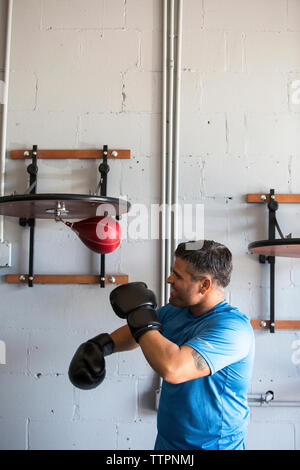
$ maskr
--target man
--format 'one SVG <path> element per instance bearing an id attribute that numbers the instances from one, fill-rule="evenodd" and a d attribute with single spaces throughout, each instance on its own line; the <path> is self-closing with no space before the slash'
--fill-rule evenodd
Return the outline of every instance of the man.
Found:
<path id="1" fill-rule="evenodd" d="M 229 249 L 217 242 L 205 240 L 199 248 L 199 242 L 180 243 L 175 252 L 175 260 L 171 274 L 167 280 L 171 287 L 169 303 L 157 311 L 155 296 L 144 283 L 137 282 L 119 286 L 111 292 L 110 300 L 115 313 L 122 318 L 127 318 L 127 324 L 110 334 L 102 334 L 90 340 L 79 347 L 70 365 L 69 378 L 75 386 L 86 389 L 93 388 L 103 381 L 105 374 L 104 355 L 133 349 L 139 345 L 150 365 L 163 379 L 157 422 L 158 430 L 155 446 L 156 450 L 188 449 L 241 450 L 245 448 L 244 441 L 246 435 L 249 410 L 247 403 L 247 394 L 250 383 L 254 353 L 254 335 L 248 318 L 224 300 L 224 289 L 229 284 L 232 268 L 232 256 Z"/>

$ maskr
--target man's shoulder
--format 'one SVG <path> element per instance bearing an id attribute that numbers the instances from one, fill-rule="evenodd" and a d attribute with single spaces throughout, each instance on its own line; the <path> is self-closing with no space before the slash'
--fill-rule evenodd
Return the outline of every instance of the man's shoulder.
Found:
<path id="1" fill-rule="evenodd" d="M 212 315 L 211 320 L 214 323 L 225 326 L 235 329 L 242 329 L 253 330 L 250 322 L 250 318 L 245 314 L 241 312 L 238 308 L 231 305 L 225 301 L 220 306 L 215 309 L 215 315 Z"/>

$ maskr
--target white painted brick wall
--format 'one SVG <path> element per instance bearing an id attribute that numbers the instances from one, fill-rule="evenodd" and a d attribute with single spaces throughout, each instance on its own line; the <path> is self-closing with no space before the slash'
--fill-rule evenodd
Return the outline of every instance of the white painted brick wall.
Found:
<path id="1" fill-rule="evenodd" d="M 143 422 L 137 421 L 133 423 L 121 423 L 118 427 L 118 449 L 123 450 L 153 450 L 155 441 L 156 433 L 156 429 L 150 424 Z"/>
<path id="2" fill-rule="evenodd" d="M 216 73 L 209 72 L 203 73 L 202 84 L 204 90 L 201 109 L 205 111 L 226 112 L 233 111 L 235 112 L 243 110 L 249 113 L 274 112 L 283 112 L 287 110 L 288 101 L 286 80 L 284 76 L 280 74 L 276 75 L 270 72 L 266 72 L 257 74 L 251 73 L 246 74 L 230 72 L 226 73 Z"/>
<path id="3" fill-rule="evenodd" d="M 28 447 L 31 448 L 45 450 L 94 450 L 117 449 L 117 428 L 115 424 L 109 421 L 99 420 L 94 420 L 82 421 L 58 419 L 57 421 L 37 420 L 31 420 L 28 424 Z M 56 429 L 60 430 L 59 434 Z"/>
<path id="4" fill-rule="evenodd" d="M 294 428 L 292 424 L 288 423 L 281 423 L 265 422 L 265 417 L 263 422 L 258 422 L 252 421 L 250 429 L 247 437 L 246 446 L 248 450 L 291 450 L 291 443 L 295 444 L 294 443 Z"/>
<path id="5" fill-rule="evenodd" d="M 287 21 L 287 30 L 290 31 L 300 31 L 299 21 L 300 19 L 300 6 L 298 1 L 296 0 L 288 0 Z"/>
<path id="6" fill-rule="evenodd" d="M 204 27 L 208 29 L 212 29 L 248 31 L 280 31 L 286 29 L 287 19 L 287 4 L 286 0 L 276 0 L 272 1 L 272 6 L 270 11 L 270 2 L 267 0 L 254 0 L 250 2 L 246 0 L 204 0 Z"/>
<path id="7" fill-rule="evenodd" d="M 245 52 L 247 71 L 257 70 L 258 66 L 261 71 L 277 71 L 286 73 L 287 71 L 299 70 L 300 62 L 298 51 L 299 37 L 300 36 L 299 32 L 287 32 L 282 31 L 278 32 L 258 32 L 245 34 Z M 256 53 L 260 49 L 260 54 Z"/>
<path id="8" fill-rule="evenodd" d="M 300 156 L 300 104 L 293 98 L 299 98 L 300 62 L 300 0 L 184 0 L 183 23 L 182 91 L 180 139 L 180 201 L 205 204 L 205 237 L 226 243 L 233 252 L 235 270 L 225 297 L 253 319 L 269 318 L 269 267 L 261 265 L 247 250 L 249 242 L 267 237 L 267 211 L 265 207 L 246 204 L 245 197 L 248 192 L 275 191 L 299 193 Z M 14 0 L 10 99 L 8 121 L 8 148 L 19 149 L 37 144 L 42 148 L 100 148 L 105 144 L 117 148 L 131 148 L 131 161 L 112 161 L 107 191 L 113 196 L 126 195 L 131 202 L 149 205 L 160 202 L 162 5 L 160 0 Z M 5 235 L 13 245 L 13 268 L 0 271 L 0 338 L 7 344 L 7 365 L 0 365 L 0 449 L 153 449 L 156 432 L 155 392 L 159 381 L 139 350 L 107 357 L 107 376 L 100 388 L 87 392 L 72 388 L 67 376 L 69 361 L 79 344 L 100 332 L 112 331 L 125 323 L 113 314 L 108 301 L 112 285 L 101 291 L 98 286 L 17 286 L 4 284 L 4 274 L 12 272 L 26 272 L 28 268 L 28 231 L 20 227 L 17 220 L 6 217 Z M 264 393 L 271 388 L 279 400 L 299 400 L 299 366 L 292 361 L 294 341 L 300 339 L 297 332 L 277 331 L 274 335 L 256 331 L 257 349 L 251 393 Z M 36 222 L 35 270 L 41 273 L 99 273 L 99 258 L 87 250 L 67 227 L 42 220 Z M 300 449 L 300 408 L 252 408 L 247 444 L 248 449 Z M 160 241 L 144 239 L 133 240 L 124 238 L 121 248 L 107 258 L 107 272 L 129 274 L 131 280 L 145 280 L 154 291 L 159 291 Z M 38 191 L 85 192 L 95 189 L 99 181 L 98 163 L 87 161 L 40 161 Z M 276 316 L 281 319 L 299 319 L 300 265 L 298 259 L 276 259 Z M 6 193 L 24 192 L 28 184 L 25 164 L 7 159 Z M 277 217 L 283 232 L 299 236 L 300 206 L 281 206 Z M 0 3 L 0 78 L 3 78 L 5 1 Z M 121 220 L 122 228 L 134 219 L 130 216 Z"/>
<path id="9" fill-rule="evenodd" d="M 224 41 L 224 32 L 220 31 L 205 31 L 198 29 L 200 30 L 187 30 L 182 40 L 182 67 L 194 70 L 207 71 L 223 71 L 225 66 Z M 197 44 L 197 53 L 195 54 L 194 44 Z M 209 49 L 207 46 L 209 44 Z"/>

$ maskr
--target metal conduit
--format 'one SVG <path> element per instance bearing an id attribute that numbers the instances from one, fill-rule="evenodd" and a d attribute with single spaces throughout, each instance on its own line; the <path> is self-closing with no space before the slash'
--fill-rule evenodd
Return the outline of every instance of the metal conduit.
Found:
<path id="1" fill-rule="evenodd" d="M 1 197 L 5 195 L 5 181 L 6 159 L 7 131 L 8 102 L 9 81 L 10 69 L 10 62 L 11 40 L 12 23 L 13 5 L 13 0 L 8 0 L 7 12 L 6 33 L 5 61 L 4 82 L 3 105 L 3 109 L 1 131 L 1 141 L 0 164 L 1 168 L 0 179 L 0 195 Z M 0 215 L 0 242 L 4 242 L 4 217 Z"/>
<path id="2" fill-rule="evenodd" d="M 251 407 L 263 407 L 261 406 L 268 407 L 299 407 L 300 405 L 300 401 L 289 401 L 275 400 L 274 397 L 274 392 L 272 391 L 267 391 L 266 393 L 262 394 L 253 394 L 249 393 L 248 396 L 248 405 Z"/>
<path id="3" fill-rule="evenodd" d="M 163 0 L 163 39 L 162 62 L 162 143 L 161 141 L 162 149 L 161 183 L 161 260 L 161 275 L 160 273 L 161 283 L 160 302 L 163 306 L 165 299 L 165 286 L 166 268 L 165 264 L 166 254 L 165 240 L 166 236 L 166 127 L 166 108 L 167 86 L 167 0 Z"/>
<path id="4" fill-rule="evenodd" d="M 163 0 L 163 50 L 162 54 L 163 68 L 162 91 L 162 193 L 161 197 L 162 209 L 161 236 L 161 306 L 168 302 L 169 294 L 169 287 L 166 283 L 166 279 L 168 275 L 177 238 L 177 232 L 178 218 L 176 209 L 174 213 L 174 220 L 172 220 L 172 212 L 178 199 L 178 169 L 179 147 L 180 92 L 181 80 L 181 62 L 182 10 L 183 0 Z"/>
<path id="5" fill-rule="evenodd" d="M 174 124 L 174 160 L 173 183 L 173 193 L 174 215 L 174 232 L 172 249 L 172 253 L 174 252 L 178 243 L 178 199 L 179 177 L 179 161 L 180 127 L 181 95 L 181 66 L 182 44 L 182 9 L 183 7 L 182 0 L 178 0 L 177 11 L 177 30 L 176 53 L 175 83 L 175 101 Z"/>

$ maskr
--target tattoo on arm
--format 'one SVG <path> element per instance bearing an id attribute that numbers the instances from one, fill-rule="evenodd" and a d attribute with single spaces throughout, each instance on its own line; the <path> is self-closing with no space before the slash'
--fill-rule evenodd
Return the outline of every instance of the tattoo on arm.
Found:
<path id="1" fill-rule="evenodd" d="M 194 357 L 195 364 L 197 368 L 197 369 L 202 370 L 207 367 L 207 363 L 203 357 L 202 357 L 200 353 L 199 353 L 195 350 L 193 350 L 192 353 L 193 359 Z"/>

